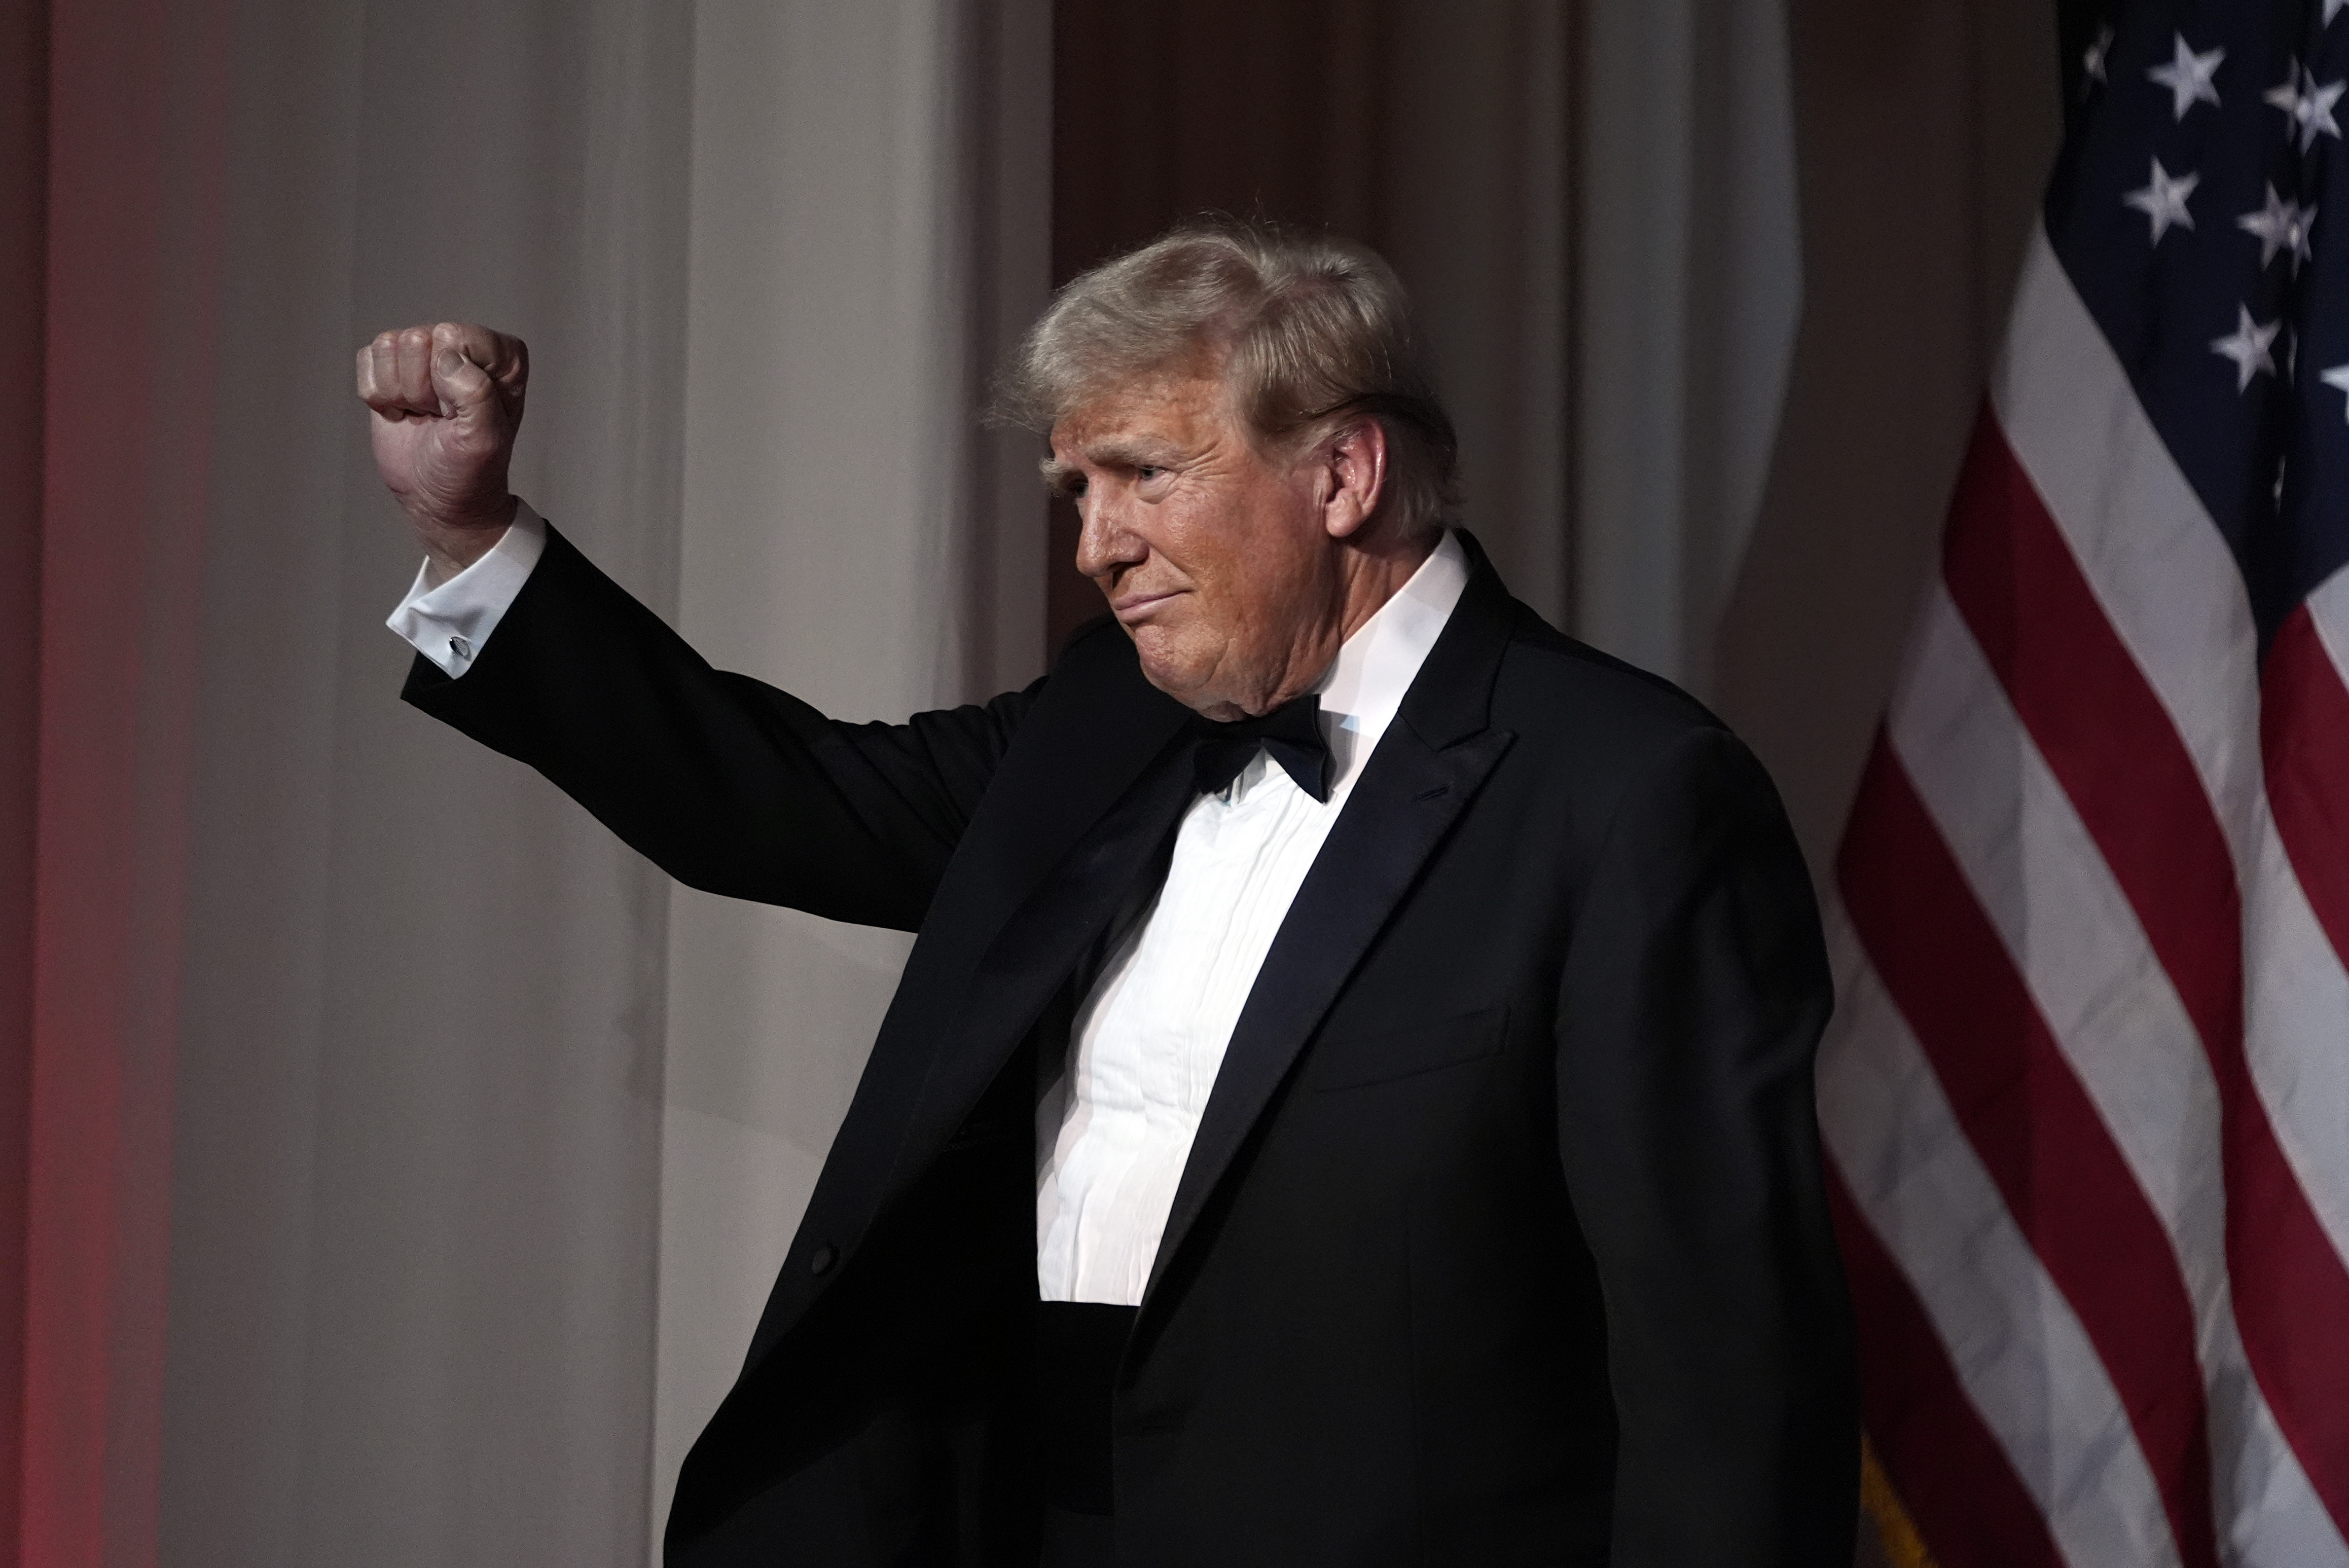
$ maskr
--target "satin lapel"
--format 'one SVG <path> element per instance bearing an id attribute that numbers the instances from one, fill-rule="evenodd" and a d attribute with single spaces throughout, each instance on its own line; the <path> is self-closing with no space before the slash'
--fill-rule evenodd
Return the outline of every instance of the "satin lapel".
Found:
<path id="1" fill-rule="evenodd" d="M 1082 950 L 1081 922 L 1046 907 L 1044 926 L 1028 924 L 1050 897 L 1060 871 L 1102 834 L 1103 819 L 1141 791 L 1188 713 L 1143 681 L 1130 645 L 1115 632 L 1081 643 L 1055 670 L 969 826 L 939 886 L 808 1207 L 830 1235 L 859 1235 L 889 1195 L 920 1174 L 1001 1066 L 1035 1015 L 1020 1009 L 1040 977 L 1044 983 L 1037 1007 Z M 1016 975 L 988 975 L 999 951 L 1018 955 Z M 1075 931 L 1065 953 L 1049 937 Z"/>
<path id="2" fill-rule="evenodd" d="M 1479 552 L 1467 541 L 1475 573 L 1392 725 L 1376 749 L 1284 919 L 1236 1025 L 1177 1188 L 1143 1299 L 1144 1312 L 1200 1212 L 1306 1043 L 1432 854 L 1515 738 L 1485 726 L 1490 690 L 1516 608 Z"/>
<path id="3" fill-rule="evenodd" d="M 953 1133 L 1164 845 L 1195 793 L 1189 749 L 1165 747 L 1129 789 L 1085 831 L 1032 894 L 1006 920 L 980 959 L 957 1010 L 951 1037 L 932 1057 L 899 1150 L 890 1189 L 898 1191 L 916 1181 Z"/>

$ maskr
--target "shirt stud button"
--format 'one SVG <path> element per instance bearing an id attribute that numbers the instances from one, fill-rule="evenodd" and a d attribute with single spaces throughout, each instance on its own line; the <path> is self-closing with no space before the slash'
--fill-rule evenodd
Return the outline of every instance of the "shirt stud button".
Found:
<path id="1" fill-rule="evenodd" d="M 819 1276 L 825 1274 L 833 1267 L 838 1258 L 837 1249 L 829 1243 L 818 1247 L 810 1256 L 809 1268 L 812 1274 Z"/>

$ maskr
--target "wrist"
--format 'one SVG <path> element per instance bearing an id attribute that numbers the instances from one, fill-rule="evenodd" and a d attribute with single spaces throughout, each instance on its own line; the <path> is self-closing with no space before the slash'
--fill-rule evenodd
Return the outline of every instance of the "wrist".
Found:
<path id="1" fill-rule="evenodd" d="M 411 521 L 425 553 L 436 585 L 469 568 L 495 547 L 519 513 L 519 499 L 510 494 L 489 511 L 458 515 L 444 514 L 413 515 Z"/>

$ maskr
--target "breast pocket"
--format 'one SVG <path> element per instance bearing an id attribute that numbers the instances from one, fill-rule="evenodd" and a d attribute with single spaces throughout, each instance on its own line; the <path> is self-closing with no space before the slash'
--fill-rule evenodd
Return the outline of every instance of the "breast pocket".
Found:
<path id="1" fill-rule="evenodd" d="M 1499 1052 L 1506 1041 L 1506 1006 L 1501 1006 L 1454 1016 L 1383 1029 L 1327 1037 L 1317 1044 L 1306 1081 L 1317 1091 L 1345 1089 L 1407 1078 L 1477 1060 Z"/>

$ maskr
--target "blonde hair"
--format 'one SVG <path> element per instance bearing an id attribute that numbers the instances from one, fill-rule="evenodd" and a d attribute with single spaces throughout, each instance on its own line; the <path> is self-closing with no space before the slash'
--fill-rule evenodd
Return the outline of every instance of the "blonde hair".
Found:
<path id="1" fill-rule="evenodd" d="M 1325 235 L 1297 235 L 1267 223 L 1213 218 L 1185 223 L 1143 246 L 1095 266 L 1065 285 L 1024 338 L 997 384 L 992 412 L 1002 421 L 1047 434 L 1061 418 L 1110 386 L 1194 362 L 1207 375 L 1220 368 L 1237 407 L 1261 447 L 1290 452 L 1308 450 L 1366 415 L 1384 428 L 1389 451 L 1382 511 L 1407 532 L 1436 528 L 1458 497 L 1455 432 L 1420 357 L 1404 292 L 1391 268 L 1369 248 Z"/>

